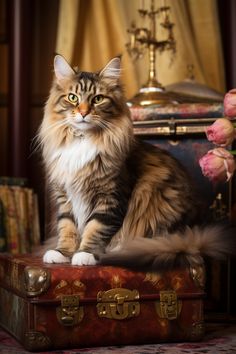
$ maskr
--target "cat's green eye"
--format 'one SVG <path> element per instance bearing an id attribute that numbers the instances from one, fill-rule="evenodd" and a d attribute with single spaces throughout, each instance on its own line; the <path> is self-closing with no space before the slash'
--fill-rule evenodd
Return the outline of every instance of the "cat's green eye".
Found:
<path id="1" fill-rule="evenodd" d="M 78 101 L 78 96 L 72 93 L 69 93 L 68 95 L 68 99 L 71 103 L 76 104 Z"/>
<path id="2" fill-rule="evenodd" d="M 102 102 L 104 100 L 104 96 L 102 95 L 98 95 L 93 98 L 93 102 L 94 104 L 98 104 Z"/>

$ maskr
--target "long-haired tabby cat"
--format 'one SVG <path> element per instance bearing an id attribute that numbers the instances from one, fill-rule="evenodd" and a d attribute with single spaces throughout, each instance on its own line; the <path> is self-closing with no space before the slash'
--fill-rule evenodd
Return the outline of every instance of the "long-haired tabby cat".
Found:
<path id="1" fill-rule="evenodd" d="M 57 227 L 56 244 L 43 255 L 44 263 L 57 263 L 70 262 L 74 265 L 115 264 L 126 265 L 163 266 L 181 262 L 201 263 L 203 255 L 219 257 L 230 250 L 219 228 L 203 229 L 193 227 L 197 220 L 198 208 L 192 186 L 184 169 L 169 153 L 135 138 L 133 134 L 132 124 L 120 80 L 120 57 L 113 58 L 99 73 L 83 72 L 72 68 L 62 56 L 56 55 L 54 63 L 55 77 L 47 104 L 39 135 L 48 178 L 54 198 L 57 204 Z"/>

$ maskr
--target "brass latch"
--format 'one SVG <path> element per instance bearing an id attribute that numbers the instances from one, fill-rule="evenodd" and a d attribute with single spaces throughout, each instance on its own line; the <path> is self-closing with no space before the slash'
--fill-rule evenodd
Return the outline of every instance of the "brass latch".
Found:
<path id="1" fill-rule="evenodd" d="M 182 306 L 182 302 L 179 300 L 177 298 L 176 292 L 171 290 L 167 290 L 169 291 L 160 291 L 160 301 L 155 303 L 157 312 L 159 317 L 165 319 L 172 320 L 176 319 L 179 315 L 181 311 Z"/>
<path id="2" fill-rule="evenodd" d="M 105 318 L 121 320 L 129 318 L 138 316 L 140 312 L 140 305 L 138 301 L 139 297 L 139 294 L 137 290 L 131 290 L 123 288 L 114 288 L 116 289 L 111 289 L 107 291 L 100 291 L 97 295 L 97 310 L 99 317 L 105 317 Z"/>
<path id="3" fill-rule="evenodd" d="M 69 295 L 65 296 L 61 296 L 61 306 L 59 306 L 56 310 L 57 318 L 59 322 L 65 326 L 73 326 L 79 324 L 82 320 L 84 316 L 84 312 L 83 307 L 80 306 L 80 299 L 79 295 Z"/>
<path id="4" fill-rule="evenodd" d="M 168 120 L 169 132 L 170 135 L 175 135 L 176 133 L 176 122 L 175 118 L 171 117 L 173 118 L 171 118 Z"/>

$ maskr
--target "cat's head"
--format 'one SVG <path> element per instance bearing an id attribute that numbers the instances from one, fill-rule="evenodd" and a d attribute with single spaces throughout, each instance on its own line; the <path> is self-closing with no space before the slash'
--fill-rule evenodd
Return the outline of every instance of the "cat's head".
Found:
<path id="1" fill-rule="evenodd" d="M 72 68 L 62 56 L 56 55 L 54 62 L 55 79 L 51 93 L 51 106 L 53 106 L 53 111 L 64 126 L 69 128 L 76 133 L 97 130 L 108 130 L 115 129 L 116 122 L 122 115 L 127 114 L 127 109 L 120 80 L 121 65 L 121 61 L 119 57 L 113 58 L 101 71 L 93 73 L 80 71 Z"/>

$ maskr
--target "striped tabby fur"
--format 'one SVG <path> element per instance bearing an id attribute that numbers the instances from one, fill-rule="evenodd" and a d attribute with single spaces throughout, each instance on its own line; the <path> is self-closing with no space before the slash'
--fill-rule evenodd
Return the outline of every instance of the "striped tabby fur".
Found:
<path id="1" fill-rule="evenodd" d="M 48 178 L 54 198 L 57 204 L 57 235 L 50 241 L 52 249 L 47 251 L 44 256 L 44 261 L 50 263 L 70 262 L 75 265 L 91 265 L 99 262 L 104 264 L 153 265 L 159 266 L 181 260 L 198 263 L 202 261 L 201 254 L 219 257 L 226 252 L 225 243 L 221 241 L 222 233 L 218 230 L 208 231 L 209 237 L 199 229 L 190 227 L 196 222 L 198 207 L 192 186 L 184 169 L 169 153 L 139 140 L 134 137 L 130 116 L 120 82 L 120 58 L 113 58 L 101 72 L 89 73 L 72 69 L 62 56 L 56 56 L 54 61 L 55 77 L 47 104 L 39 135 Z"/>

